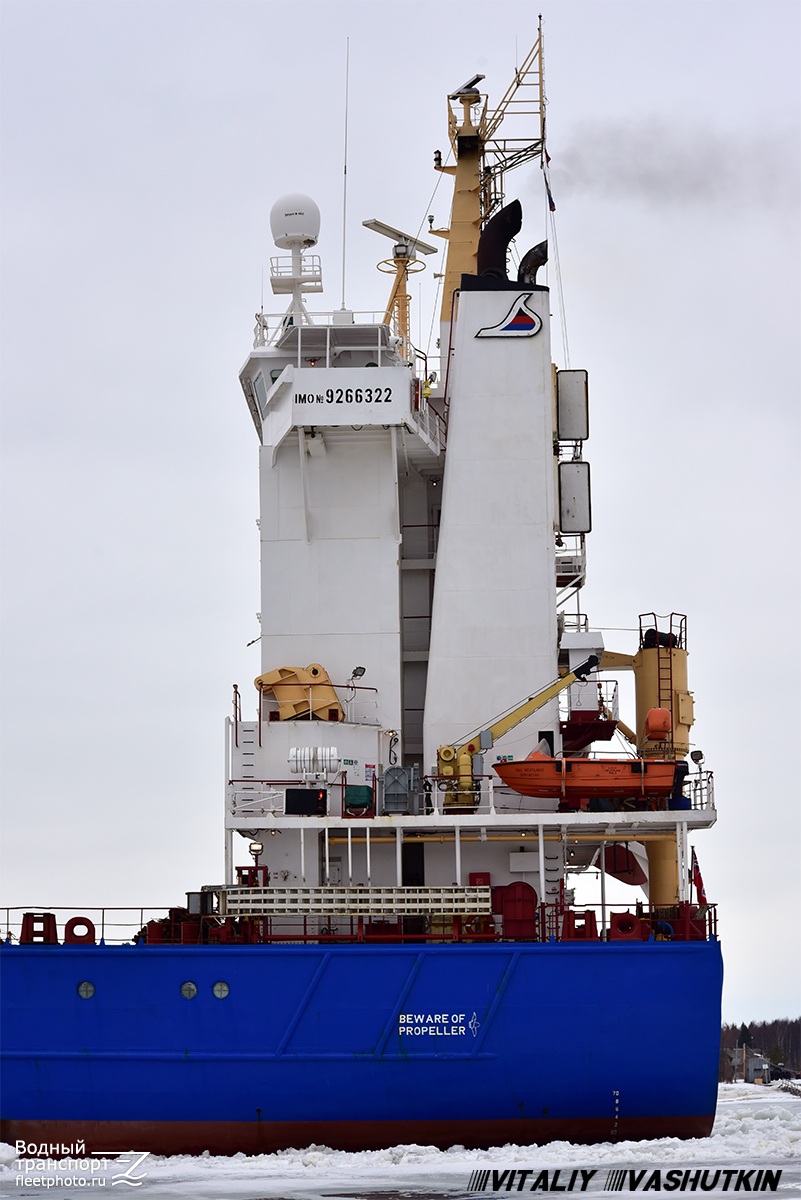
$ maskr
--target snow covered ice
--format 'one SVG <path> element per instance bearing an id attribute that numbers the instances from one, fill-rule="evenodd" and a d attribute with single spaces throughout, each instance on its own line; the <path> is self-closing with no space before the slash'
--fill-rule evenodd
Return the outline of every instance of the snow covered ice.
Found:
<path id="1" fill-rule="evenodd" d="M 483 1170 L 516 1171 L 513 1193 L 488 1187 L 481 1192 L 485 1197 L 526 1193 L 518 1190 L 521 1169 L 561 1171 L 562 1182 L 578 1167 L 600 1169 L 591 1197 L 611 1194 L 599 1189 L 598 1180 L 614 1167 L 636 1168 L 719 1167 L 783 1169 L 777 1197 L 801 1197 L 801 1096 L 774 1088 L 737 1084 L 720 1086 L 716 1123 L 710 1138 L 682 1141 L 673 1138 L 582 1146 L 558 1141 L 542 1147 L 509 1145 L 485 1150 L 468 1150 L 457 1146 L 445 1151 L 418 1145 L 403 1145 L 380 1151 L 344 1152 L 318 1146 L 263 1155 L 147 1157 L 138 1169 L 141 1180 L 110 1194 L 113 1171 L 119 1173 L 119 1161 L 107 1164 L 105 1186 L 65 1185 L 55 1171 L 35 1173 L 40 1177 L 36 1185 L 21 1183 L 15 1147 L 0 1146 L 0 1198 L 37 1194 L 60 1198 L 82 1193 L 135 1195 L 144 1200 L 368 1200 L 466 1200 L 476 1193 L 469 1190 L 472 1173 Z M 702 1195 L 724 1195 L 722 1188 Z M 634 1194 L 623 1189 L 616 1195 Z"/>

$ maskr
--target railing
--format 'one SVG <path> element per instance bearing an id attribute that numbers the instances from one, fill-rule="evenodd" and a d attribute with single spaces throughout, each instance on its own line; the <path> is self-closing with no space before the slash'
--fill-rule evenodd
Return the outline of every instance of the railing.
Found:
<path id="1" fill-rule="evenodd" d="M 265 705 L 265 698 L 271 694 L 279 700 L 277 692 L 284 688 L 291 694 L 292 690 L 302 691 L 307 704 L 306 710 L 298 713 L 297 719 L 306 720 L 309 714 L 315 710 L 315 689 L 325 708 L 334 690 L 338 704 L 340 692 L 344 698 L 342 705 L 345 723 L 378 726 L 378 688 L 356 684 L 352 679 L 344 683 L 327 682 L 318 684 L 299 684 L 291 681 L 286 683 L 277 682 L 267 687 L 259 688 L 257 706 L 254 720 L 261 745 L 261 723 L 280 720 L 279 710 Z M 231 721 L 235 746 L 239 747 L 239 736 L 242 719 L 241 695 L 238 685 L 234 683 Z M 337 722 L 333 719 L 329 723 L 331 730 L 336 728 Z"/>
<path id="2" fill-rule="evenodd" d="M 410 811 L 427 815 L 453 814 L 463 812 L 488 815 L 512 812 L 531 814 L 552 812 L 547 801 L 519 794 L 504 786 L 493 776 L 475 776 L 476 789 L 459 791 L 451 777 L 424 776 L 421 792 L 409 796 Z M 689 811 L 703 812 L 714 808 L 714 784 L 712 771 L 703 771 L 686 777 L 681 801 L 671 797 L 650 798 L 646 795 L 627 799 L 613 798 L 577 810 L 572 804 L 569 811 L 579 818 L 620 813 L 635 819 L 643 812 L 679 813 Z M 290 779 L 229 779 L 228 807 L 231 814 L 240 818 L 284 814 L 284 789 L 299 786 L 301 776 Z M 345 772 L 337 771 L 335 777 L 318 783 L 330 793 L 341 792 L 340 807 L 344 804 Z M 335 815 L 329 800 L 328 814 Z M 560 817 L 554 812 L 554 822 Z"/>
<path id="3" fill-rule="evenodd" d="M 422 559 L 433 558 L 436 554 L 438 546 L 439 525 L 433 524 L 404 524 L 402 528 L 402 559 Z"/>
<path id="4" fill-rule="evenodd" d="M 507 811 L 535 813 L 551 811 L 549 801 L 520 794 L 505 786 L 494 776 L 474 776 L 476 787 L 472 790 L 459 791 L 451 777 L 427 776 L 423 779 L 422 811 L 436 814 L 456 810 L 491 814 Z M 704 811 L 714 808 L 714 792 L 712 771 L 690 776 L 684 786 L 681 800 L 668 796 L 651 796 L 639 792 L 625 797 L 614 796 L 607 799 L 592 800 L 577 812 L 590 818 L 599 813 L 624 813 L 634 818 L 641 812 L 659 812 Z M 592 756 L 598 763 L 622 757 L 619 752 L 610 751 L 606 755 L 602 752 Z M 550 799 L 560 803 L 566 798 L 555 793 Z M 632 756 L 632 763 L 638 761 Z"/>
<path id="5" fill-rule="evenodd" d="M 298 262 L 291 256 L 273 256 L 270 260 L 270 273 L 272 278 L 294 278 L 298 276 L 302 279 L 306 277 L 316 278 L 321 275 L 321 260 L 319 255 L 304 253 Z"/>
<path id="6" fill-rule="evenodd" d="M 419 408 L 413 408 L 409 415 L 410 419 L 438 450 L 444 448 L 446 441 L 446 424 L 442 417 L 432 408 L 422 403 Z"/>
<path id="7" fill-rule="evenodd" d="M 695 811 L 701 811 L 714 808 L 714 781 L 712 772 L 700 770 L 697 774 L 692 774 L 687 777 L 683 786 L 683 795 L 689 800 L 691 809 Z"/>
<path id="8" fill-rule="evenodd" d="M 290 779 L 260 779 L 240 778 L 228 780 L 227 807 L 232 816 L 243 819 L 259 816 L 285 816 L 285 792 L 308 785 L 308 777 L 314 777 L 314 785 L 327 793 L 327 808 L 330 815 L 335 811 L 332 799 L 339 793 L 338 809 L 341 815 L 346 815 L 346 800 L 348 783 L 346 771 L 337 770 L 333 778 L 317 779 L 314 772 L 301 773 Z"/>
<path id="9" fill-rule="evenodd" d="M 21 946 L 33 954 L 37 945 L 80 944 L 87 945 L 212 946 L 277 943 L 528 942 L 653 942 L 664 943 L 718 940 L 717 906 L 683 902 L 665 907 L 645 904 L 568 907 L 561 903 L 538 903 L 532 888 L 527 903 L 521 904 L 519 891 L 508 904 L 509 888 L 309 889 L 206 889 L 209 904 L 220 898 L 227 912 L 191 912 L 185 908 L 147 907 L 107 908 L 83 907 L 77 910 L 58 908 L 47 911 L 5 907 L 1 943 Z M 25 914 L 53 918 L 52 935 L 35 941 L 25 937 Z M 307 893 L 307 911 L 278 912 L 290 891 Z M 85 924 L 90 913 L 91 937 L 67 937 L 67 927 L 77 921 Z M 344 910 L 344 892 L 363 893 L 361 912 L 354 897 L 352 909 Z M 378 892 L 394 893 L 388 900 L 378 900 Z M 275 891 L 276 903 L 270 907 L 268 892 Z"/>
<path id="10" fill-rule="evenodd" d="M 304 333 L 308 333 L 310 338 L 330 328 L 368 327 L 376 331 L 375 344 L 370 343 L 368 348 L 381 352 L 383 338 L 383 354 L 387 353 L 387 338 L 388 327 L 384 324 L 384 311 L 357 311 L 347 310 L 344 315 L 339 309 L 334 311 L 299 314 L 284 312 L 257 315 L 256 335 L 254 348 L 275 344 L 290 330 L 296 329 L 302 332 L 299 336 L 302 343 Z M 332 365 L 327 358 L 325 365 Z"/>
<path id="11" fill-rule="evenodd" d="M 273 787 L 259 782 L 254 786 L 250 786 L 250 780 L 232 781 L 228 804 L 231 814 L 238 817 L 262 816 L 284 814 L 284 793 Z"/>
<path id="12" fill-rule="evenodd" d="M 560 613 L 559 619 L 565 632 L 589 632 L 590 625 L 588 616 L 583 613 Z"/>
<path id="13" fill-rule="evenodd" d="M 582 683 L 571 685 L 558 696 L 560 720 L 564 721 L 577 712 L 594 712 L 610 720 L 617 721 L 619 716 L 619 685 L 617 680 L 600 680 L 591 677 Z"/>
<path id="14" fill-rule="evenodd" d="M 72 921 L 87 918 L 91 924 L 88 932 L 93 934 L 94 941 L 87 939 L 85 944 L 97 944 L 116 945 L 132 943 L 138 933 L 149 920 L 162 917 L 169 909 L 169 905 L 161 905 L 100 907 L 96 906 L 63 906 L 31 905 L 0 908 L 5 925 L 0 930 L 0 942 L 20 943 L 24 914 L 48 915 L 52 914 L 55 920 L 58 942 L 68 942 L 66 926 Z"/>
<path id="15" fill-rule="evenodd" d="M 648 613 L 639 615 L 639 649 L 644 649 L 657 647 L 683 649 L 687 649 L 687 619 L 685 615 L 677 613 L 663 614 Z"/>
<path id="16" fill-rule="evenodd" d="M 556 558 L 556 578 L 557 588 L 562 589 L 573 586 L 577 580 L 585 578 L 586 572 L 586 550 L 584 534 L 574 535 L 560 534 L 557 545 Z"/>

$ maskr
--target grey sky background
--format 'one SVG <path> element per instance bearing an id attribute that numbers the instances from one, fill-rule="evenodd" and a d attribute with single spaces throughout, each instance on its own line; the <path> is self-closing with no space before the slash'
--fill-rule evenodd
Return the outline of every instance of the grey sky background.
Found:
<path id="1" fill-rule="evenodd" d="M 345 43 L 351 39 L 346 302 L 356 309 L 383 308 L 387 281 L 374 268 L 390 247 L 360 224 L 373 216 L 414 233 L 430 214 L 447 224 L 450 195 L 431 168 L 433 150 L 446 150 L 445 95 L 476 71 L 497 103 L 535 37 L 537 8 L 528 3 L 220 0 L 4 0 L 0 5 L 2 88 L 2 671 L 2 903 L 35 907 L 179 903 L 185 891 L 222 878 L 223 721 L 235 680 L 253 707 L 258 627 L 257 444 L 236 375 L 248 351 L 270 254 L 269 207 L 284 191 L 308 191 L 322 208 L 323 308 L 340 306 Z M 797 928 L 801 904 L 798 770 L 799 163 L 801 6 L 787 2 L 544 0 L 549 143 L 571 364 L 590 371 L 594 531 L 582 608 L 615 649 L 632 650 L 638 612 L 687 612 L 698 744 L 715 774 L 719 824 L 695 842 L 710 900 L 718 901 L 726 967 L 724 1019 L 740 1021 L 797 1015 L 801 1006 Z M 523 250 L 546 234 L 541 172 L 531 164 L 508 176 L 507 194 L 524 202 Z M 427 344 L 434 272 L 412 283 L 417 339 Z M 554 320 L 556 359 L 565 362 Z"/>

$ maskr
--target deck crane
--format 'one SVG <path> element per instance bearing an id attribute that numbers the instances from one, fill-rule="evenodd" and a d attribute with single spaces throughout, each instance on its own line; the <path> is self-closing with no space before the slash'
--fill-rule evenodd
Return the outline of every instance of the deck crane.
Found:
<path id="1" fill-rule="evenodd" d="M 599 658 L 591 654 L 585 661 L 575 666 L 573 670 L 538 691 L 517 706 L 498 718 L 485 729 L 473 734 L 459 745 L 444 745 L 439 747 L 437 753 L 437 770 L 440 786 L 444 786 L 451 794 L 447 802 L 452 806 L 472 806 L 475 802 L 476 781 L 473 765 L 474 756 L 493 747 L 494 742 L 541 708 L 575 682 L 582 681 L 599 666 Z"/>

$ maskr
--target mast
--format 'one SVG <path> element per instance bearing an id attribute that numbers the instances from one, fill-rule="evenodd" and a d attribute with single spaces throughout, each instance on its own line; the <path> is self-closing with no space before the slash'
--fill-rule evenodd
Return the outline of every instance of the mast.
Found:
<path id="1" fill-rule="evenodd" d="M 545 144 L 545 116 L 542 25 L 540 18 L 536 40 L 497 107 L 490 109 L 487 95 L 479 92 L 477 85 L 485 78 L 476 74 L 448 97 L 448 133 L 455 164 L 443 164 L 441 152 L 435 151 L 434 170 L 455 177 L 450 227 L 430 231 L 448 241 L 441 314 L 442 323 L 450 322 L 454 292 L 459 289 L 462 275 L 476 273 L 478 241 L 482 228 L 503 202 L 505 173 L 531 159 L 543 156 Z"/>
<path id="2" fill-rule="evenodd" d="M 394 276 L 389 298 L 383 319 L 384 324 L 393 328 L 400 339 L 402 357 L 410 364 L 413 359 L 413 353 L 410 328 L 410 297 L 407 291 L 409 276 L 423 269 L 425 265 L 415 256 L 418 252 L 427 255 L 436 253 L 436 248 L 376 219 L 361 222 L 367 228 L 393 240 L 393 257 L 378 264 L 378 269 Z"/>

